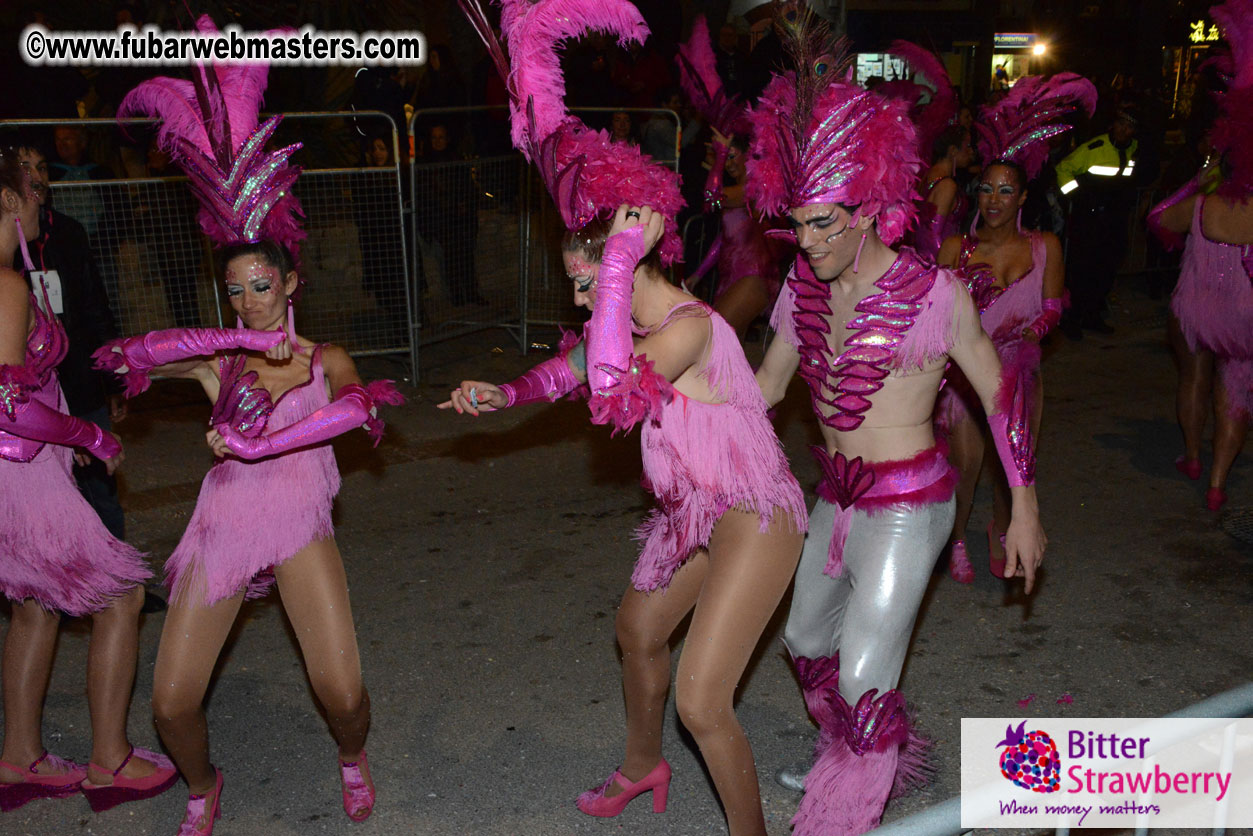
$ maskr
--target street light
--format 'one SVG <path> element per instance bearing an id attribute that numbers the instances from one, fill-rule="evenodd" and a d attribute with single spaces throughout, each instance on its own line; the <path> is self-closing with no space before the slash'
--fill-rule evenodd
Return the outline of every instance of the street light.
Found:
<path id="1" fill-rule="evenodd" d="M 1032 51 L 1033 56 L 1042 56 L 1046 53 L 1047 47 L 1044 43 L 1038 43 L 1033 46 Z"/>

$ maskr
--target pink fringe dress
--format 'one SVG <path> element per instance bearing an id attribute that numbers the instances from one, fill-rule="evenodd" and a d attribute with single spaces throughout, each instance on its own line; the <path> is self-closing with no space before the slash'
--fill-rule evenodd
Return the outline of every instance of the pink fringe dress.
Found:
<path id="1" fill-rule="evenodd" d="M 104 610 L 114 598 L 152 577 L 142 554 L 112 536 L 82 496 L 71 474 L 73 450 L 69 447 L 25 440 L 3 431 L 5 419 L 0 411 L 0 590 L 12 602 L 34 599 L 45 609 L 79 616 Z M 0 367 L 0 374 L 21 374 L 30 397 L 58 411 L 67 412 L 55 368 L 66 354 L 67 340 L 59 320 L 42 312 L 33 293 L 31 302 L 36 324 L 27 341 L 24 367 L 14 372 L 13 367 Z"/>
<path id="2" fill-rule="evenodd" d="M 721 217 L 721 233 L 722 243 L 717 262 L 718 286 L 715 292 L 715 301 L 723 296 L 735 283 L 748 276 L 759 276 L 766 284 L 771 306 L 780 291 L 781 280 L 778 262 L 771 241 L 765 236 L 763 227 L 745 207 L 723 209 Z"/>
<path id="3" fill-rule="evenodd" d="M 1039 371 L 1041 356 L 1039 343 L 1024 340 L 1022 331 L 1042 314 L 1043 276 L 1048 259 L 1043 235 L 1036 231 L 1029 231 L 1032 265 L 1029 272 L 1005 288 L 993 285 L 991 273 L 972 270 L 969 261 L 978 244 L 977 237 L 965 234 L 955 271 L 966 285 L 979 310 L 983 329 L 991 338 L 1002 363 L 1002 380 L 1021 377 L 1028 399 L 1034 394 L 1034 380 Z M 958 372 L 949 377 L 937 400 L 936 420 L 941 430 L 948 431 L 962 421 L 983 413 L 977 396 L 964 377 Z M 1028 415 L 1033 405 L 1028 403 Z"/>
<path id="4" fill-rule="evenodd" d="M 656 496 L 658 504 L 636 533 L 643 545 L 631 579 L 635 588 L 643 592 L 666 588 L 675 572 L 700 548 L 706 547 L 716 521 L 731 507 L 759 514 L 763 532 L 779 511 L 790 516 L 796 531 L 806 531 L 807 515 L 804 498 L 766 414 L 766 404 L 733 330 L 723 319 L 703 303 L 689 302 L 675 307 L 655 330 L 662 330 L 678 316 L 708 316 L 712 331 L 701 375 L 721 402 L 713 404 L 692 400 L 675 390 L 673 399 L 645 421 L 641 435 L 644 486 Z"/>
<path id="5" fill-rule="evenodd" d="M 1219 372 L 1229 397 L 1229 407 L 1234 417 L 1253 412 L 1253 282 L 1241 262 L 1246 247 L 1211 241 L 1205 237 L 1201 224 L 1204 200 L 1198 198 L 1182 259 L 1180 276 L 1171 301 L 1171 309 L 1178 319 L 1187 344 L 1192 351 L 1211 350 L 1216 356 Z"/>
<path id="6" fill-rule="evenodd" d="M 266 595 L 274 584 L 272 569 L 313 541 L 333 537 L 332 505 L 341 483 L 331 444 L 326 443 L 251 462 L 231 457 L 216 460 L 204 479 L 195 510 L 179 544 L 166 563 L 166 583 L 178 598 L 191 594 L 193 602 L 207 607 L 246 588 L 248 600 Z M 281 395 L 275 404 L 266 390 L 258 386 L 256 372 L 243 373 L 244 354 L 223 355 L 219 360 L 221 387 L 213 422 L 221 418 L 249 438 L 293 424 L 329 403 L 319 346 L 313 349 L 308 380 Z"/>

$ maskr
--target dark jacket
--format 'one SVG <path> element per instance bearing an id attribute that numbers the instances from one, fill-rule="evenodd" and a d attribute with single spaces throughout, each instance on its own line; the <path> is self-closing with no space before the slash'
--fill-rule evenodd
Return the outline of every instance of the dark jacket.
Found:
<path id="1" fill-rule="evenodd" d="M 91 354 L 107 341 L 119 335 L 103 282 L 84 229 L 76 220 L 55 210 L 49 210 L 41 214 L 40 235 L 31 245 L 31 256 L 36 270 L 57 271 L 62 285 L 64 312 L 59 316 L 69 339 L 68 353 L 57 369 L 71 414 L 81 415 L 104 406 L 110 391 L 116 391 L 115 383 L 104 374 L 93 369 Z"/>

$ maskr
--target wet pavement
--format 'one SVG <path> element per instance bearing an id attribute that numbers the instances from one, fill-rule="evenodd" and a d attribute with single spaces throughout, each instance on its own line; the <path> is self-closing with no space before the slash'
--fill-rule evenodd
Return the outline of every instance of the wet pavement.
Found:
<path id="1" fill-rule="evenodd" d="M 668 705 L 665 752 L 675 770 L 669 810 L 658 816 L 644 800 L 616 819 L 590 819 L 572 806 L 579 791 L 600 784 L 622 757 L 623 714 L 612 620 L 637 550 L 630 534 L 651 503 L 639 486 L 638 437 L 616 438 L 589 423 L 582 403 L 532 406 L 472 419 L 433 408 L 462 377 L 508 380 L 544 355 L 522 356 L 503 332 L 486 332 L 425 349 L 423 377 L 406 407 L 388 410 L 389 435 L 376 451 L 361 432 L 335 445 L 345 478 L 335 514 L 374 712 L 368 751 L 380 795 L 374 816 L 352 825 L 341 810 L 334 746 L 312 701 L 296 646 L 275 596 L 247 606 L 219 666 L 208 709 L 214 759 L 226 775 L 219 834 L 408 834 L 497 836 L 631 833 L 701 836 L 726 832 L 710 782 Z M 937 573 L 919 618 L 902 687 L 935 745 L 936 779 L 931 787 L 890 804 L 889 822 L 957 794 L 960 717 L 1160 716 L 1253 677 L 1253 548 L 1230 537 L 1203 505 L 1204 484 L 1187 481 L 1171 465 L 1181 446 L 1173 415 L 1174 368 L 1165 339 L 1165 306 L 1126 281 L 1112 310 L 1116 334 L 1073 342 L 1054 334 L 1045 359 L 1046 402 L 1038 474 L 1043 519 L 1050 542 L 1043 581 L 1029 602 L 987 572 L 982 530 L 990 515 L 990 490 L 981 485 L 968 535 L 977 581 L 965 587 Z M 131 539 L 159 565 L 183 532 L 210 457 L 202 437 L 209 410 L 195 386 L 164 382 L 133 403 L 134 414 L 118 428 L 127 450 L 123 498 Z M 740 687 L 738 713 L 755 749 L 770 834 L 785 835 L 798 798 L 770 780 L 775 768 L 805 760 L 814 733 L 780 644 L 781 608 Z M 2 834 L 174 834 L 181 818 L 186 789 L 181 785 L 159 798 L 93 816 L 83 798 L 36 802 L 0 817 Z M 45 714 L 45 741 L 57 754 L 85 759 L 90 747 L 84 687 L 87 623 L 71 622 L 62 634 Z M 818 473 L 805 447 L 818 439 L 803 385 L 797 380 L 779 410 L 779 431 L 809 499 Z M 149 711 L 152 671 L 163 615 L 145 616 L 130 729 L 136 744 L 157 745 Z M 1253 506 L 1253 469 L 1246 451 L 1228 482 L 1232 508 Z M 366 376 L 397 376 L 402 367 L 377 359 L 361 364 Z M 267 525 L 264 497 L 241 525 Z"/>

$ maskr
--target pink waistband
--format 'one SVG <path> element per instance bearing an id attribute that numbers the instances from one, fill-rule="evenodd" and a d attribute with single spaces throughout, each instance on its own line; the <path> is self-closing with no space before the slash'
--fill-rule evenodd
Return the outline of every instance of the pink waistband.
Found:
<path id="1" fill-rule="evenodd" d="M 859 458 L 849 460 L 838 452 L 832 457 L 821 447 L 811 447 L 823 470 L 823 476 L 817 491 L 820 497 L 835 506 L 827 563 L 823 572 L 836 579 L 843 574 L 843 554 L 854 508 L 870 513 L 897 504 L 917 506 L 946 502 L 953 496 L 959 475 L 946 458 L 947 450 L 941 442 L 906 459 L 882 461 L 866 464 Z"/>
<path id="2" fill-rule="evenodd" d="M 811 448 L 823 469 L 823 477 L 816 492 L 824 500 L 846 508 L 852 505 L 864 508 L 900 502 L 930 502 L 946 500 L 951 491 L 941 489 L 941 495 L 930 497 L 916 495 L 933 493 L 929 489 L 946 479 L 953 469 L 947 458 L 947 448 L 941 441 L 934 446 L 923 450 L 908 459 L 864 463 L 860 458 L 848 460 L 839 452 L 830 457 L 824 448 L 815 446 Z"/>

